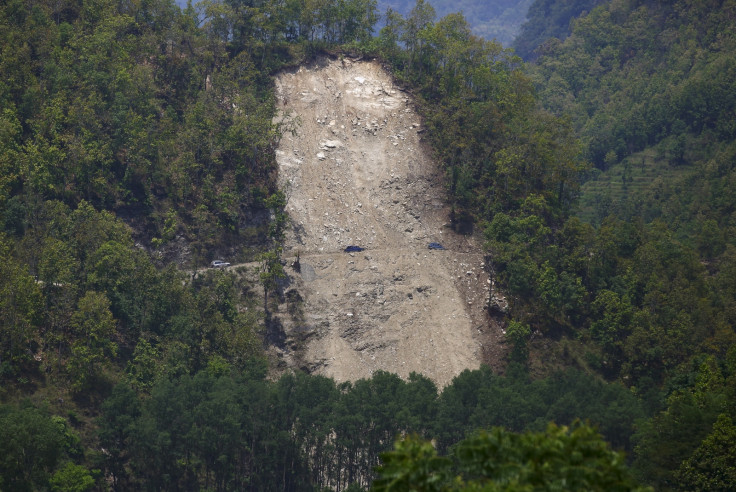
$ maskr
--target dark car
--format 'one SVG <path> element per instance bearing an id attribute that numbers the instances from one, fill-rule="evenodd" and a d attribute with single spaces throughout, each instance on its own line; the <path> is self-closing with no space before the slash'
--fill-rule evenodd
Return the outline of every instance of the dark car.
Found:
<path id="1" fill-rule="evenodd" d="M 428 248 L 430 249 L 439 250 L 445 250 L 445 249 L 440 243 L 434 242 L 432 242 L 428 244 Z"/>
<path id="2" fill-rule="evenodd" d="M 344 252 L 350 253 L 351 252 L 360 252 L 364 250 L 362 247 L 354 245 L 349 245 L 351 246 L 347 246 L 344 250 Z"/>

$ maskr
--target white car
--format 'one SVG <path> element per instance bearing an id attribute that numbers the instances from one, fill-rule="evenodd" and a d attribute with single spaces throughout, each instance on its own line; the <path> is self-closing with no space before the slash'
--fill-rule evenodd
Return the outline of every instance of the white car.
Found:
<path id="1" fill-rule="evenodd" d="M 211 267 L 214 268 L 224 268 L 230 266 L 230 264 L 231 263 L 220 260 L 215 260 L 211 262 Z"/>

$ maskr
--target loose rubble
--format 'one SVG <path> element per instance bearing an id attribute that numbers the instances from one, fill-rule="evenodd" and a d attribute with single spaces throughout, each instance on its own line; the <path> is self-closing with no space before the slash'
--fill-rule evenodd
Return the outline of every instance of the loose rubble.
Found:
<path id="1" fill-rule="evenodd" d="M 440 172 L 422 138 L 422 125 L 409 96 L 396 86 L 378 62 L 324 59 L 278 75 L 276 89 L 282 119 L 297 118 L 296 134 L 285 133 L 277 150 L 281 187 L 287 191 L 287 207 L 292 226 L 285 245 L 285 257 L 300 255 L 300 272 L 290 271 L 291 287 L 299 290 L 304 301 L 302 320 L 282 320 L 288 344 L 279 354 L 287 366 L 301 367 L 343 381 L 368 377 L 377 370 L 388 370 L 406 378 L 412 371 L 423 373 L 443 387 L 465 368 L 477 368 L 481 362 L 499 364 L 501 329 L 493 324 L 486 311 L 491 283 L 483 267 L 483 254 L 471 238 L 455 234 L 447 225 L 448 215 Z M 349 244 L 366 248 L 361 252 L 343 252 Z M 428 244 L 439 241 L 446 250 L 428 250 Z"/>

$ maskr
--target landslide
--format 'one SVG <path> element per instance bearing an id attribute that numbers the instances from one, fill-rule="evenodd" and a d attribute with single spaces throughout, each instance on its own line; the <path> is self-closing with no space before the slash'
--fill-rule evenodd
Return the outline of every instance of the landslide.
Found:
<path id="1" fill-rule="evenodd" d="M 297 131 L 284 134 L 277 150 L 280 185 L 287 193 L 287 209 L 291 225 L 284 248 L 289 263 L 299 256 L 299 265 L 290 270 L 284 303 L 276 318 L 284 342 L 276 350 L 283 366 L 303 369 L 344 381 L 370 377 L 377 369 L 393 372 L 407 378 L 412 371 L 426 375 L 442 388 L 464 369 L 475 369 L 483 362 L 499 369 L 503 351 L 501 326 L 489 317 L 486 307 L 491 282 L 483 268 L 483 255 L 475 239 L 454 233 L 448 224 L 449 213 L 439 167 L 422 139 L 423 127 L 410 94 L 399 88 L 379 62 L 322 57 L 311 64 L 279 73 L 275 81 L 281 121 L 292 121 Z M 343 249 L 351 244 L 366 248 L 360 253 L 345 253 Z M 440 242 L 446 250 L 428 250 L 429 242 Z"/>

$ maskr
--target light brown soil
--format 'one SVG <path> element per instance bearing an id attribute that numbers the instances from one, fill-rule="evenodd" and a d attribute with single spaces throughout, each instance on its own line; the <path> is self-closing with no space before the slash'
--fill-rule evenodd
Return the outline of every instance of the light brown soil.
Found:
<path id="1" fill-rule="evenodd" d="M 302 314 L 293 318 L 281 314 L 287 342 L 279 354 L 288 366 L 299 367 L 343 381 L 369 377 L 375 370 L 386 370 L 406 377 L 413 371 L 426 375 L 442 387 L 463 370 L 476 368 L 483 362 L 500 366 L 502 334 L 500 327 L 489 318 L 484 307 L 490 285 L 483 267 L 483 254 L 473 238 L 456 234 L 449 228 L 449 214 L 438 168 L 422 138 L 423 127 L 410 96 L 395 85 L 386 70 L 377 62 L 326 59 L 280 74 L 275 81 L 281 116 L 298 122 L 296 134 L 285 133 L 277 151 L 281 185 L 287 193 L 291 227 L 284 249 L 288 262 L 300 255 L 301 272 L 289 270 L 291 285 L 303 297 Z M 342 252 L 349 244 L 367 248 L 358 254 Z M 446 251 L 428 250 L 429 242 L 441 242 Z"/>

